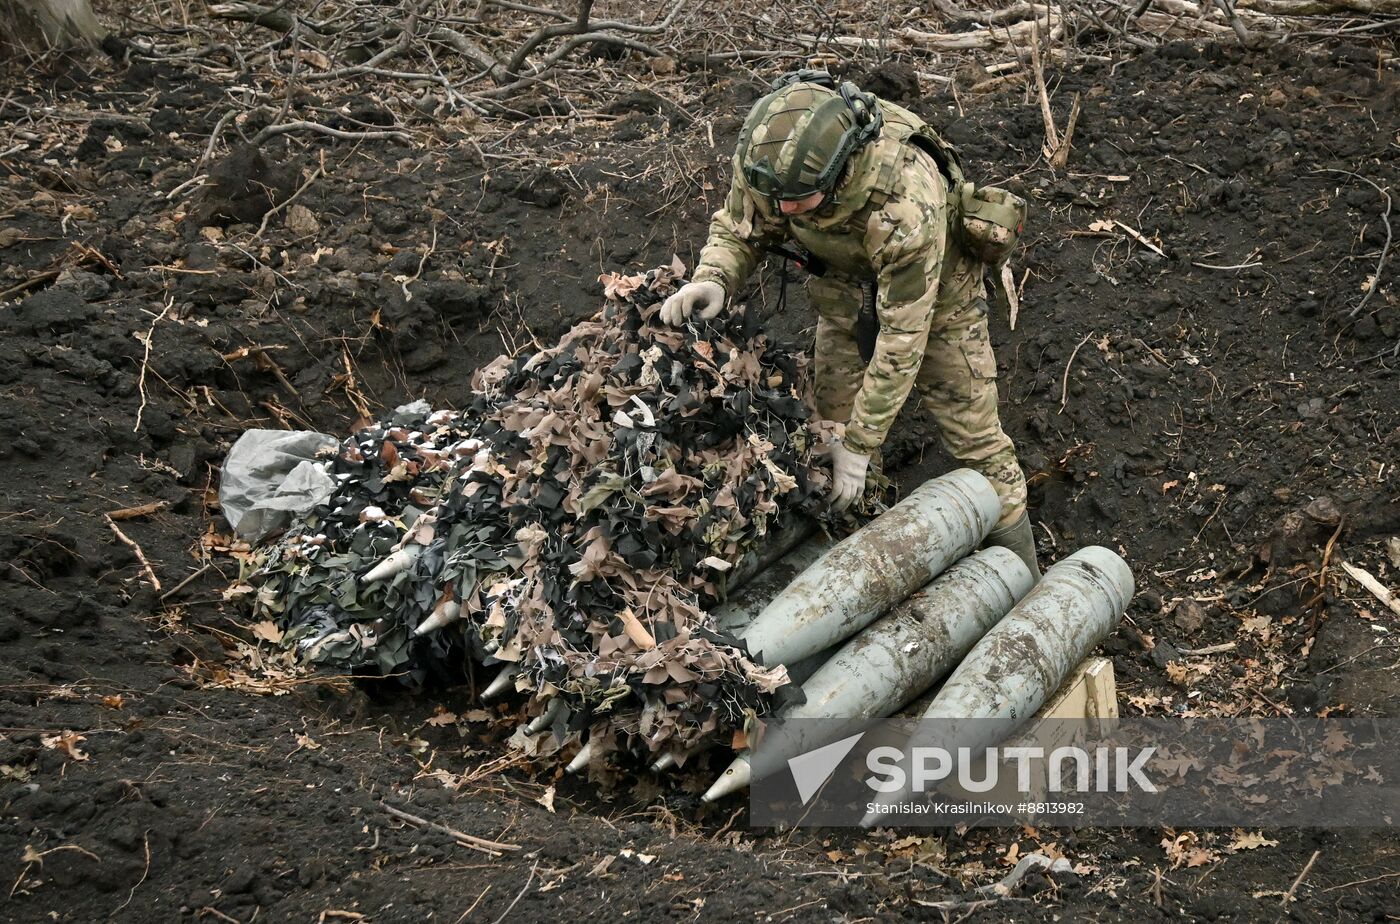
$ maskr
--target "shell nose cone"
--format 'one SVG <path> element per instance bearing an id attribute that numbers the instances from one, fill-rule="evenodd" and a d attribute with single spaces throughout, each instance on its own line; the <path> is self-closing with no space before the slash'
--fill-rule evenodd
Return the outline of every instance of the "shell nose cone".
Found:
<path id="1" fill-rule="evenodd" d="M 729 795 L 747 788 L 751 780 L 751 767 L 748 759 L 742 756 L 735 759 L 731 764 L 702 796 L 702 801 L 712 803 Z"/>
<path id="2" fill-rule="evenodd" d="M 418 557 L 422 549 L 421 545 L 409 544 L 391 554 L 364 575 L 362 579 L 363 583 L 370 584 L 397 575 L 411 565 Z"/>
<path id="3" fill-rule="evenodd" d="M 586 743 L 574 758 L 569 763 L 565 768 L 567 773 L 574 774 L 578 773 L 586 769 L 591 761 L 593 750 L 593 742 Z"/>
<path id="4" fill-rule="evenodd" d="M 501 695 L 511 687 L 518 672 L 518 668 L 514 665 L 509 665 L 502 669 L 480 695 L 481 701 L 488 701 Z"/>

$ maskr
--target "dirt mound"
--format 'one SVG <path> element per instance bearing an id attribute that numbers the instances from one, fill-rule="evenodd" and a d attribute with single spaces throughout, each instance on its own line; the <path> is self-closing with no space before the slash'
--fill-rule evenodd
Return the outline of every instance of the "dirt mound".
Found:
<path id="1" fill-rule="evenodd" d="M 277 675 L 223 613 L 219 590 L 237 576 L 213 510 L 218 458 L 244 427 L 285 425 L 345 433 L 364 412 L 419 397 L 465 406 L 470 371 L 497 354 L 552 340 L 599 303 L 598 272 L 692 259 L 726 182 L 728 147 L 753 88 L 747 80 L 716 81 L 713 122 L 674 126 L 671 109 L 642 97 L 573 137 L 541 128 L 533 158 L 324 140 L 325 174 L 298 198 L 317 228 L 284 214 L 255 236 L 269 202 L 283 202 L 306 156 L 281 138 L 226 169 L 230 188 L 212 212 L 184 188 L 219 112 L 220 88 L 175 72 L 161 74 L 154 117 L 67 122 L 43 148 L 20 153 L 0 194 L 0 274 L 18 291 L 1 348 L 4 489 L 0 691 L 1 838 L 13 920 L 323 920 L 560 919 L 734 920 L 920 917 L 920 905 L 997 877 L 1010 849 L 1063 851 L 1080 878 L 1011 912 L 1019 918 L 1268 915 L 1315 851 L 1321 851 L 1292 911 L 1313 919 L 1382 915 L 1394 908 L 1390 834 L 1276 832 L 1277 846 L 1234 851 L 1230 832 L 1192 834 L 1200 854 L 1180 851 L 1180 832 L 1028 831 L 913 837 L 747 831 L 739 804 L 701 808 L 693 796 L 705 772 L 611 791 L 535 775 L 527 761 L 510 758 L 467 688 L 403 700 L 377 688 Z M 1364 592 L 1334 580 L 1339 554 L 1396 583 L 1381 544 L 1399 531 L 1393 462 L 1400 447 L 1396 290 L 1389 274 L 1357 315 L 1384 243 L 1383 200 L 1365 180 L 1396 189 L 1397 80 L 1368 53 L 1340 49 L 1329 58 L 1175 44 L 1127 62 L 1083 64 L 1052 79 L 1060 119 L 1074 91 L 1084 103 L 1068 171 L 1045 169 L 1040 107 L 1023 96 L 931 96 L 914 103 L 962 146 L 974 178 L 1011 185 L 1034 203 L 1017 330 L 996 323 L 1006 425 L 1026 459 L 1041 554 L 1052 559 L 1090 541 L 1124 549 L 1144 588 L 1109 651 L 1129 711 L 1284 710 L 1394 714 L 1400 689 L 1370 626 L 1383 614 Z M 1258 554 L 1284 516 L 1325 493 L 1337 506 L 1336 526 L 1308 531 L 1263 584 Z M 929 421 L 909 413 L 885 455 L 906 487 L 944 468 Z M 754 295 L 772 334 L 804 342 L 813 319 L 798 292 L 778 314 L 772 270 Z M 522 846 L 495 858 L 390 816 L 381 802 L 475 836 Z M 121 112 L 149 75 L 64 95 L 65 105 Z M 122 541 L 101 514 L 151 504 L 153 512 L 115 520 Z M 133 545 L 163 582 L 155 592 Z M 1225 656 L 1187 653 L 1233 643 Z M 72 266 L 94 277 L 55 281 Z"/>

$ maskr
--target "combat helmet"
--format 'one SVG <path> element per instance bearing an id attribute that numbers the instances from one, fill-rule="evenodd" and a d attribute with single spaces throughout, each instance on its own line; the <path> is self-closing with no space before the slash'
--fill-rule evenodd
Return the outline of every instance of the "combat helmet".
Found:
<path id="1" fill-rule="evenodd" d="M 755 105 L 743 125 L 736 150 L 736 165 L 753 191 L 774 201 L 802 199 L 818 192 L 831 193 L 841 178 L 844 167 L 854 153 L 878 136 L 883 122 L 875 96 L 861 92 L 852 82 L 837 83 L 826 71 L 802 70 L 786 74 L 774 82 L 772 91 Z"/>

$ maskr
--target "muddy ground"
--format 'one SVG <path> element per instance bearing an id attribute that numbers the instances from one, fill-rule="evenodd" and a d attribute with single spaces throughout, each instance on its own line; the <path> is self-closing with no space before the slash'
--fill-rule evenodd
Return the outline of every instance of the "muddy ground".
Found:
<path id="1" fill-rule="evenodd" d="M 21 78 L 1 115 L 6 132 L 33 132 L 28 149 L 0 159 L 0 290 L 29 282 L 1 305 L 0 578 L 0 860 L 6 920 L 395 921 L 528 920 L 843 921 L 942 918 L 928 906 L 1000 877 L 1017 851 L 1061 851 L 1079 874 L 1031 898 L 951 913 L 969 919 L 1392 919 L 1400 905 L 1400 839 L 1387 831 L 1265 831 L 1270 844 L 1244 850 L 1233 832 L 1032 829 L 919 835 L 749 830 L 740 801 L 702 808 L 703 771 L 662 787 L 644 777 L 608 790 L 508 760 L 500 736 L 475 708 L 470 684 L 411 694 L 385 684 L 254 682 L 236 609 L 219 599 L 237 564 L 216 552 L 218 459 L 244 427 L 311 426 L 342 434 L 361 412 L 423 396 L 438 406 L 462 403 L 471 370 L 500 352 L 548 342 L 601 303 L 598 273 L 693 259 L 725 185 L 729 146 L 757 87 L 742 76 L 710 73 L 703 105 L 689 117 L 639 91 L 588 123 L 522 122 L 510 138 L 477 146 L 471 125 L 440 126 L 437 145 L 284 140 L 224 162 L 215 196 L 185 190 L 228 89 L 175 69 L 91 61 Z M 1020 321 L 995 323 L 1005 425 L 1023 452 L 1043 559 L 1095 542 L 1123 550 L 1140 580 L 1127 625 L 1108 641 L 1126 713 L 1397 714 L 1396 617 L 1336 572 L 1342 557 L 1400 585 L 1398 458 L 1400 454 L 1400 287 L 1388 268 L 1359 314 L 1388 235 L 1381 217 L 1400 177 L 1400 83 L 1365 46 L 1316 57 L 1179 44 L 1120 63 L 1088 63 L 1054 76 L 1057 111 L 1078 91 L 1085 105 L 1066 172 L 1046 169 L 1040 108 L 1016 85 L 989 95 L 913 94 L 897 72 L 875 75 L 873 84 L 943 125 L 982 179 L 1016 187 L 1034 202 Z M 906 486 L 948 467 L 928 422 L 912 411 L 896 429 L 887 462 Z M 381 802 L 522 849 L 496 858 L 389 817 Z M 160 501 L 160 510 L 116 524 L 143 551 L 164 589 L 162 599 L 101 514 Z M 810 340 L 813 319 L 798 291 L 782 314 L 762 309 L 776 335 Z M 259 234 L 257 195 L 282 201 L 318 165 L 322 174 Z M 330 101 L 373 123 L 369 98 Z M 771 266 L 755 299 L 772 307 L 777 289 Z M 1317 854 L 1286 909 L 1279 899 Z M 536 800 L 555 782 L 553 812 Z"/>

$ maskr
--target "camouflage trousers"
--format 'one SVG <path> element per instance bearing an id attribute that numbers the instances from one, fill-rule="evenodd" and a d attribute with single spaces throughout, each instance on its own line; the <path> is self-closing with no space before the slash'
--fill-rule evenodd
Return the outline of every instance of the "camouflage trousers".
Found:
<path id="1" fill-rule="evenodd" d="M 1027 485 L 1012 442 L 1002 428 L 998 415 L 997 370 L 988 330 L 988 309 L 978 264 L 951 247 L 942 272 L 927 341 L 915 383 L 922 404 L 938 424 L 944 449 L 960 463 L 981 473 L 993 484 L 1003 504 L 998 526 L 1011 524 L 1026 511 Z M 867 368 L 857 344 L 856 330 L 865 290 L 857 279 L 830 272 L 821 277 L 810 277 L 806 283 L 809 300 L 818 314 L 815 348 L 815 408 L 824 419 L 847 422 Z"/>

